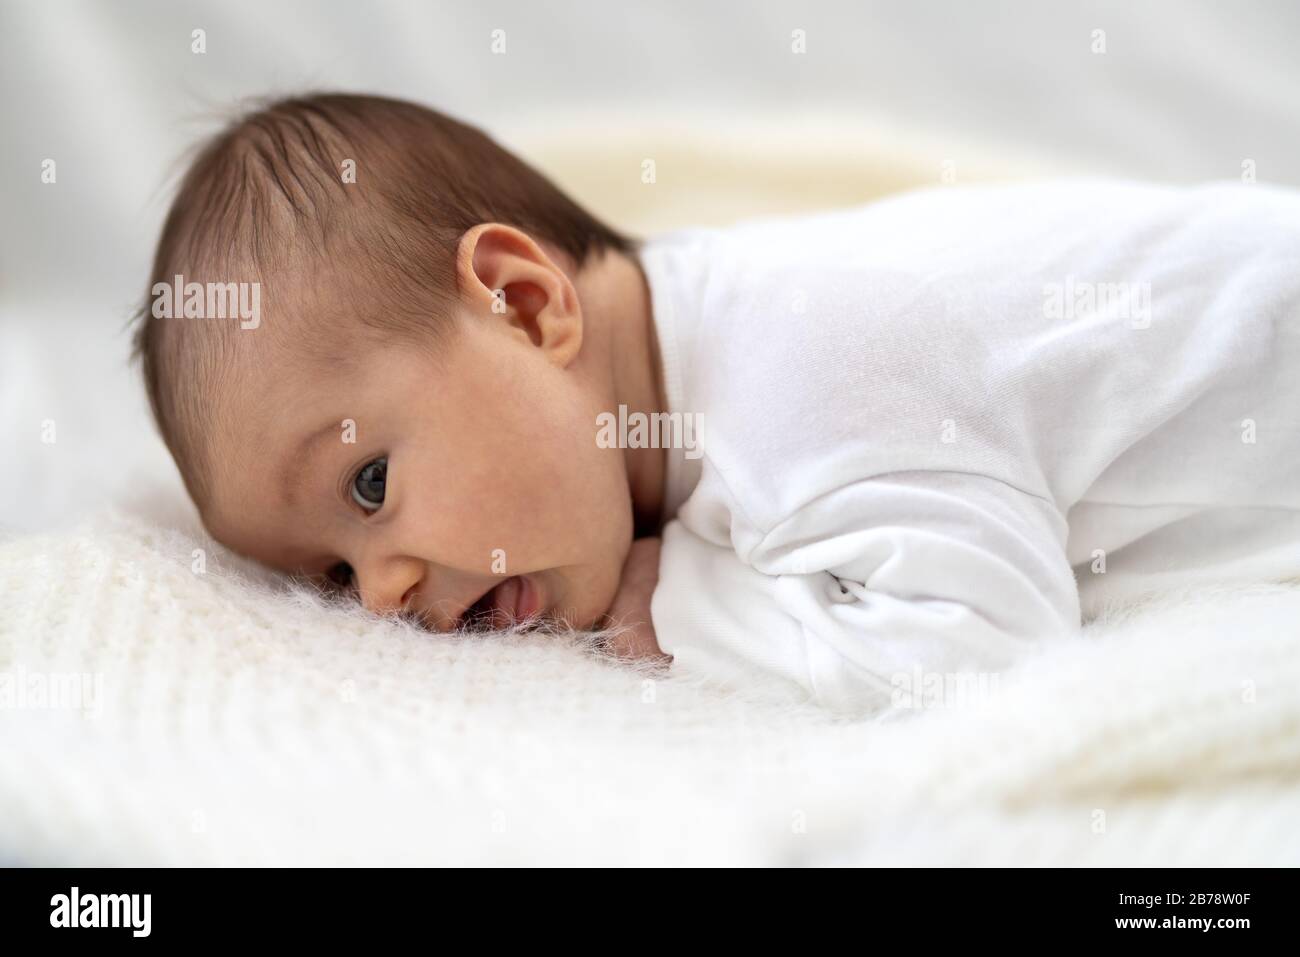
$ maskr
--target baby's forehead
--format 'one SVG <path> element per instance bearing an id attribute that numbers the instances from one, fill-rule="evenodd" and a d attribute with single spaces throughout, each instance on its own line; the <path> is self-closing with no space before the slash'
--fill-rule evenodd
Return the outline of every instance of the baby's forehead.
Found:
<path id="1" fill-rule="evenodd" d="M 190 329 L 188 348 L 208 355 L 198 364 L 210 366 L 195 381 L 196 400 L 208 408 L 213 428 L 202 441 L 218 474 L 223 461 L 236 463 L 235 478 L 309 433 L 327 416 L 356 417 L 377 398 L 398 390 L 385 356 L 394 349 L 405 351 L 418 346 L 418 334 L 378 323 L 372 313 L 384 310 L 395 312 L 398 306 L 374 295 L 369 302 L 358 302 L 357 280 L 340 281 L 315 270 L 305 273 L 264 275 L 260 323 L 227 322 Z"/>
<path id="2" fill-rule="evenodd" d="M 256 306 L 252 319 L 226 320 L 198 327 L 198 336 L 213 336 L 219 343 L 222 356 L 229 369 L 242 371 L 245 377 L 264 376 L 267 386 L 282 382 L 281 376 L 289 369 L 328 377 L 343 374 L 355 366 L 360 352 L 368 345 L 365 324 L 352 306 L 355 291 L 324 274 L 330 270 L 313 268 L 309 271 L 287 269 L 265 274 L 255 284 L 261 291 L 249 297 Z"/>
<path id="3" fill-rule="evenodd" d="M 237 414 L 259 420 L 290 420 L 345 393 L 365 357 L 367 347 L 360 336 L 350 336 L 345 332 L 292 319 L 293 326 L 280 334 L 241 339 L 237 348 L 225 354 L 227 368 L 219 378 L 213 399 Z"/>
<path id="4" fill-rule="evenodd" d="M 303 446 L 327 419 L 332 428 L 337 407 L 326 390 L 315 379 L 297 380 L 295 371 L 287 369 L 278 377 L 248 379 L 242 383 L 231 380 L 224 384 L 215 400 L 213 426 L 204 440 L 212 477 L 212 507 L 217 513 L 232 515 L 259 511 L 266 517 L 279 508 L 282 473 L 303 456 Z"/>
<path id="5" fill-rule="evenodd" d="M 226 331 L 220 343 L 194 342 L 191 348 L 206 349 L 216 345 L 211 354 L 192 366 L 198 373 L 189 384 L 193 400 L 210 424 L 208 443 L 215 447 L 211 454 L 218 459 L 243 448 L 261 449 L 314 407 L 322 405 L 330 392 L 339 392 L 347 382 L 356 358 L 345 349 L 336 355 L 326 350 L 325 330 L 287 329 L 278 335 L 270 322 L 255 330 Z M 211 336 L 214 331 L 205 329 L 198 337 Z"/>

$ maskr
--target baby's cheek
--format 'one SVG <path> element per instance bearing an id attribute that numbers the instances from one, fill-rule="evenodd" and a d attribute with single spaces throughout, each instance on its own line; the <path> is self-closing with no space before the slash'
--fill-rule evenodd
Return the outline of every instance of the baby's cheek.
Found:
<path id="1" fill-rule="evenodd" d="M 418 528 L 415 534 L 427 550 L 427 557 L 442 564 L 469 571 L 508 574 L 561 564 L 556 558 L 564 552 L 554 552 L 555 526 L 551 523 L 545 503 L 521 494 L 487 494 L 468 488 L 463 491 L 445 487 L 439 494 L 422 499 L 413 510 L 412 520 Z"/>

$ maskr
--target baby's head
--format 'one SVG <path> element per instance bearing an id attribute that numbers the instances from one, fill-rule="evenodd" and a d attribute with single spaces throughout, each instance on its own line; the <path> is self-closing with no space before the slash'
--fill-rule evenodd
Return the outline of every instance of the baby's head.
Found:
<path id="1" fill-rule="evenodd" d="M 356 590 L 368 608 L 417 616 L 430 628 L 447 631 L 479 613 L 494 622 L 532 611 L 583 629 L 597 624 L 613 599 L 633 532 L 632 486 L 651 488 L 654 465 L 596 443 L 596 416 L 622 402 L 655 401 L 648 323 L 624 321 L 647 312 L 644 284 L 629 241 L 593 218 L 543 177 L 480 132 L 415 104 L 367 96 L 317 95 L 276 102 L 240 119 L 206 145 L 188 170 L 163 228 L 136 342 L 155 419 L 210 533 L 221 543 L 276 568 Z"/>

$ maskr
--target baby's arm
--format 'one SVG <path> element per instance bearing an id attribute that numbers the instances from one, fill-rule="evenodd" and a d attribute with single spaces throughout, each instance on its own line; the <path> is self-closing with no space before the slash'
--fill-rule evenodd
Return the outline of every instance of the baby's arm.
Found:
<path id="1" fill-rule="evenodd" d="M 620 629 L 608 642 L 607 649 L 620 657 L 633 658 L 647 657 L 656 658 L 664 657 L 657 643 L 651 619 L 650 604 L 659 576 L 661 541 L 657 536 L 634 540 L 624 566 L 618 592 L 607 614 L 612 626 Z"/>
<path id="2" fill-rule="evenodd" d="M 741 686 L 761 676 L 784 678 L 809 698 L 839 712 L 864 712 L 890 705 L 900 676 L 996 673 L 1044 639 L 1078 633 L 1079 593 L 1064 551 L 1066 523 L 1052 503 L 988 477 L 961 473 L 915 472 L 885 476 L 855 483 L 809 503 L 764 534 L 732 520 L 732 528 L 702 526 L 700 535 L 678 519 L 664 528 L 660 583 L 651 603 L 658 644 L 680 666 Z"/>

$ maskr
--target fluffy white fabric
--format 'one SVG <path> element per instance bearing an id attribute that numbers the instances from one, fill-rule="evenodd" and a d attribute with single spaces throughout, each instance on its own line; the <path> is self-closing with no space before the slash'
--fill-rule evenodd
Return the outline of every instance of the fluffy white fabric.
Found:
<path id="1" fill-rule="evenodd" d="M 10 863 L 87 864 L 589 863 L 1300 864 L 1300 587 L 1267 585 L 1169 595 L 1089 625 L 1079 643 L 1057 647 L 1009 672 L 977 707 L 890 711 L 872 721 L 844 722 L 772 697 L 727 695 L 673 674 L 657 678 L 594 658 L 579 641 L 532 636 L 442 638 L 324 604 L 267 580 L 218 546 L 122 513 L 109 513 L 71 531 L 0 542 L 0 774 L 0 847 Z M 48 676 L 82 672 L 103 677 L 83 710 L 39 708 L 32 696 Z M 206 550 L 206 571 L 193 571 L 197 548 Z"/>

